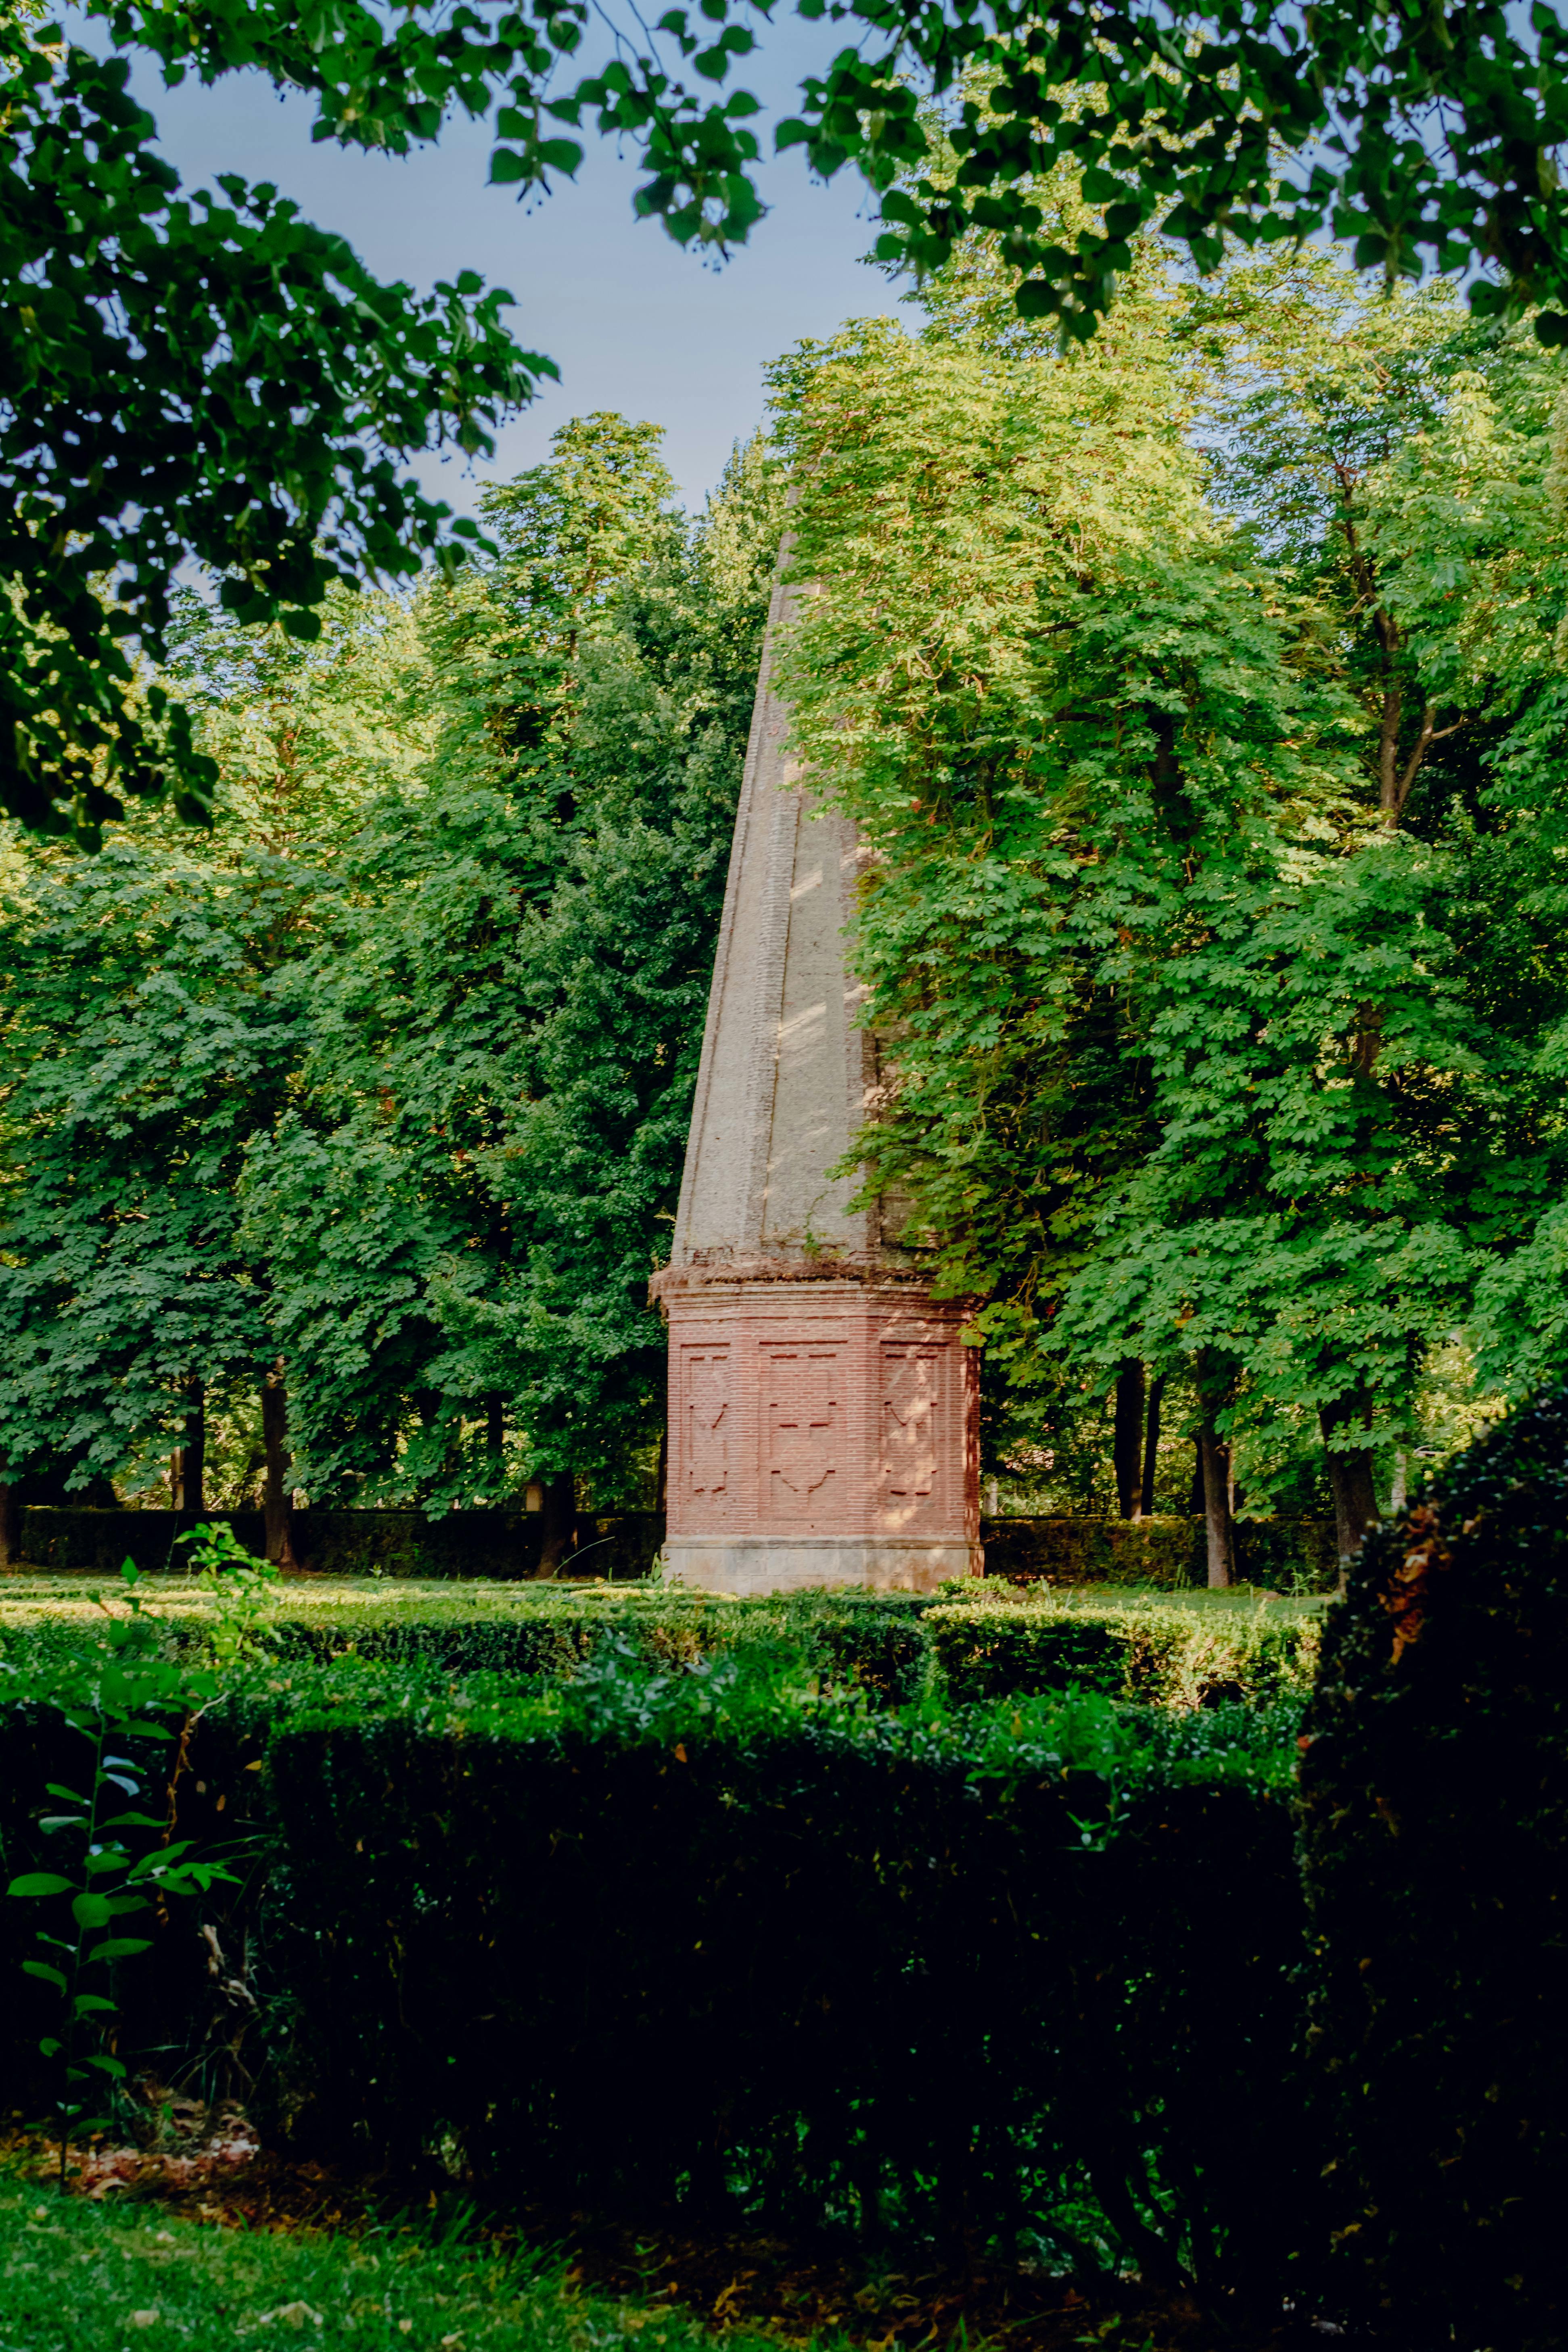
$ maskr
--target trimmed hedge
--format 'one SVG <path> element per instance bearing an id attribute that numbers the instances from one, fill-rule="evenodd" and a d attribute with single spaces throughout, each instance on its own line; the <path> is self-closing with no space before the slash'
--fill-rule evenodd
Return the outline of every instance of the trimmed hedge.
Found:
<path id="1" fill-rule="evenodd" d="M 1055 1583 L 1126 1585 L 1179 1590 L 1207 1585 L 1205 1523 L 1201 1517 L 1161 1517 L 1140 1520 L 1066 1517 L 983 1521 L 987 1575 L 1043 1580 Z M 1289 1591 L 1332 1590 L 1338 1579 L 1338 1559 L 1333 1523 L 1316 1519 L 1265 1519 L 1236 1522 L 1237 1572 L 1242 1581 Z"/>
<path id="2" fill-rule="evenodd" d="M 1136 1720 L 1093 1698 L 946 1718 L 806 1696 L 739 1654 L 658 1675 L 614 1647 L 542 1695 L 356 1658 L 266 1664 L 198 1724 L 178 1803 L 179 1836 L 260 1838 L 268 1861 L 240 1890 L 217 1890 L 204 1914 L 243 1990 L 212 1972 L 193 1911 L 174 1906 L 153 1956 L 123 1970 L 120 2051 L 215 2095 L 237 2095 L 299 2149 L 416 2171 L 440 2151 L 490 2193 L 584 2202 L 629 2219 L 679 2202 L 794 2226 L 839 2223 L 980 2248 L 1031 2233 L 1052 2263 L 1194 2277 L 1206 2295 L 1275 2307 L 1317 2162 L 1300 2126 L 1290 2043 L 1303 1923 L 1291 1846 L 1289 1740 L 1258 1711 Z M 59 1720 L 15 1705 L 1 1717 L 0 1816 L 13 1868 L 36 1865 L 30 1791 L 80 1767 Z M 40 2096 L 30 2045 L 48 2024 L 41 1989 L 15 1973 L 35 1916 L 0 1904 L 0 1973 L 18 1992 L 2 2023 L 12 2097 Z"/>
<path id="3" fill-rule="evenodd" d="M 1192 2274 L 1208 2294 L 1277 2303 L 1310 2168 L 1290 2053 L 1302 1923 L 1283 1759 L 1222 1738 L 1187 1751 L 1122 1726 L 1100 1702 L 942 1727 L 781 1703 L 704 1711 L 700 1675 L 653 1692 L 609 1675 L 580 1682 L 560 1720 L 510 1704 L 322 1710 L 273 1737 L 268 1765 L 287 1853 L 288 1916 L 269 1932 L 273 1957 L 302 2020 L 295 2060 L 312 2091 L 298 2126 L 321 2151 L 410 2167 L 435 2145 L 459 2146 L 474 2175 L 523 2193 L 632 2216 L 677 2203 L 801 2228 L 839 2221 L 982 2245 L 1027 2231 L 1084 2267 L 1131 2258 L 1153 2278 Z"/>
<path id="4" fill-rule="evenodd" d="M 1260 1601 L 1248 1607 L 1228 1602 L 1180 1606 L 1154 1600 L 1093 1603 L 934 1607 L 923 1619 L 923 1631 L 946 1693 L 958 1705 L 1078 1685 L 1112 1696 L 1179 1709 L 1214 1706 L 1226 1700 L 1261 1701 L 1308 1690 L 1318 1661 L 1322 1615 Z"/>
<path id="5" fill-rule="evenodd" d="M 309 1509 L 292 1515 L 292 1536 L 297 1557 L 310 1571 L 331 1575 L 526 1579 L 537 1576 L 542 1545 L 541 1518 L 526 1512 L 486 1510 L 450 1512 L 428 1518 L 417 1511 Z M 145 1573 L 157 1573 L 179 1559 L 173 1548 L 178 1536 L 196 1525 L 223 1520 L 258 1558 L 265 1552 L 264 1522 L 260 1511 L 177 1513 L 172 1510 L 115 1510 L 31 1506 L 22 1511 L 23 1558 L 36 1569 L 113 1575 L 128 1557 Z M 655 1513 L 579 1514 L 576 1547 L 587 1574 L 622 1581 L 647 1574 L 664 1540 L 664 1517 Z"/>
<path id="6" fill-rule="evenodd" d="M 322 1660 L 345 1653 L 465 1675 L 482 1671 L 531 1680 L 573 1675 L 605 1643 L 616 1643 L 651 1667 L 688 1664 L 701 1655 L 768 1650 L 797 1662 L 804 1675 L 858 1686 L 876 1705 L 906 1706 L 930 1691 L 961 1706 L 1077 1685 L 1176 1709 L 1305 1691 L 1315 1662 L 1321 1617 L 1311 1604 L 1226 1599 L 1061 1595 L 985 1585 L 977 1602 L 925 1596 L 837 1591 L 742 1601 L 679 1591 L 393 1589 L 360 1584 L 334 1588 L 287 1587 L 270 1644 L 282 1656 Z M 0 1598 L 0 1654 L 68 1655 L 91 1612 L 64 1586 L 31 1605 Z M 201 1596 L 173 1584 L 152 1596 L 175 1643 L 198 1637 L 206 1612 Z"/>
<path id="7" fill-rule="evenodd" d="M 1568 2340 L 1568 2300 L 1559 2232 L 1568 2208 L 1568 1391 L 1558 1391 L 1517 1413 L 1449 1466 L 1441 1486 L 1367 1540 L 1327 1633 L 1321 1679 L 1303 1729 L 1303 1856 L 1319 1957 L 1310 2029 L 1333 2105 L 1340 2261 L 1345 2295 L 1384 2340 L 1546 2352 Z"/>
<path id="8" fill-rule="evenodd" d="M 310 1509 L 293 1515 L 296 1555 L 313 1572 L 335 1576 L 374 1574 L 394 1577 L 527 1579 L 538 1574 L 541 1520 L 526 1513 L 484 1510 L 447 1513 L 429 1519 L 416 1511 Z M 1184 1589 L 1205 1584 L 1203 1521 L 1180 1517 L 1137 1521 L 1063 1517 L 983 1521 L 987 1572 L 1011 1579 Z M 197 1514 L 28 1506 L 22 1512 L 24 1558 L 36 1570 L 113 1574 L 127 1556 L 146 1574 L 169 1566 L 176 1536 L 197 1522 Z M 1330 1590 L 1338 1576 L 1332 1524 L 1315 1520 L 1238 1521 L 1237 1528 L 1237 1573 L 1247 1581 L 1285 1590 Z M 611 1513 L 577 1518 L 577 1551 L 584 1572 L 618 1582 L 647 1575 L 664 1542 L 664 1517 L 655 1513 Z M 225 1520 L 258 1557 L 265 1550 L 260 1512 L 200 1514 Z"/>

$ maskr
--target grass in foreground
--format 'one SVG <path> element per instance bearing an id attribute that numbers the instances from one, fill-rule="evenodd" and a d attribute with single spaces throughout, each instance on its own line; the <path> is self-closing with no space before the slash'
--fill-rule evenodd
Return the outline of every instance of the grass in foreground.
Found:
<path id="1" fill-rule="evenodd" d="M 588 2295 L 574 2288 L 560 2261 L 525 2249 L 510 2256 L 473 2245 L 435 2242 L 407 2231 L 371 2230 L 352 2238 L 247 2231 L 170 2219 L 154 2205 L 95 2203 L 48 2189 L 13 2172 L 0 2175 L 0 2352 L 170 2352 L 170 2347 L 285 2345 L 355 2347 L 355 2352 L 613 2352 L 637 2345 L 641 2352 L 710 2352 L 713 2338 L 681 2313 Z"/>

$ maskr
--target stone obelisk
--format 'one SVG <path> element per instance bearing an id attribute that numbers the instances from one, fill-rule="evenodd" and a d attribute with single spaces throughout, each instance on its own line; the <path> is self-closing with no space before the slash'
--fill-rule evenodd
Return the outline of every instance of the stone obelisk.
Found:
<path id="1" fill-rule="evenodd" d="M 979 1569 L 977 1396 L 974 1352 L 961 1342 L 962 1308 L 931 1300 L 920 1253 L 901 1245 L 891 1204 L 851 1212 L 856 1180 L 828 1176 L 875 1109 L 878 1043 L 856 1020 L 864 993 L 847 973 L 845 939 L 861 855 L 854 826 L 817 805 L 786 750 L 787 715 L 773 687 L 774 656 L 795 612 L 795 592 L 776 585 L 765 634 L 670 1263 L 652 1285 L 669 1323 L 667 1570 L 688 1584 L 743 1594 L 844 1585 L 923 1590 Z"/>

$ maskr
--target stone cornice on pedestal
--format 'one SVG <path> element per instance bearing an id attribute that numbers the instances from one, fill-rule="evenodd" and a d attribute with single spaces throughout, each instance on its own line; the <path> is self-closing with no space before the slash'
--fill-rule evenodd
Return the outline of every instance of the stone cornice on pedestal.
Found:
<path id="1" fill-rule="evenodd" d="M 651 1277 L 648 1287 L 649 1301 L 666 1307 L 671 1299 L 695 1293 L 753 1284 L 850 1284 L 904 1292 L 929 1290 L 930 1267 L 913 1257 L 889 1251 L 875 1254 L 815 1253 L 732 1255 L 717 1250 L 697 1254 L 689 1263 L 665 1266 Z"/>

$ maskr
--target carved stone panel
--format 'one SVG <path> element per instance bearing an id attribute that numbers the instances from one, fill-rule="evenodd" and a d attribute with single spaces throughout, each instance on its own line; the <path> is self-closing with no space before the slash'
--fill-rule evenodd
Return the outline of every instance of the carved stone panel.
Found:
<path id="1" fill-rule="evenodd" d="M 770 1514 L 787 1519 L 814 1518 L 833 1507 L 842 1478 L 842 1349 L 834 1345 L 767 1342 L 762 1349 L 763 1404 L 763 1476 L 764 1507 Z"/>
<path id="2" fill-rule="evenodd" d="M 949 1435 L 943 1425 L 943 1369 L 948 1351 L 941 1343 L 884 1343 L 881 1349 L 880 1484 L 884 1506 L 900 1516 L 913 1515 L 930 1505 L 938 1486 L 941 1447 Z"/>
<path id="3" fill-rule="evenodd" d="M 728 1507 L 732 1499 L 736 1412 L 731 1350 L 728 1344 L 688 1345 L 681 1349 L 684 1390 L 682 1418 L 683 1452 L 682 1480 L 686 1496 L 694 1504 Z"/>

